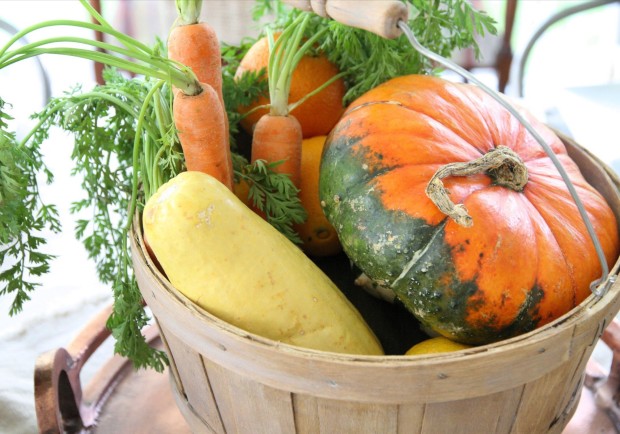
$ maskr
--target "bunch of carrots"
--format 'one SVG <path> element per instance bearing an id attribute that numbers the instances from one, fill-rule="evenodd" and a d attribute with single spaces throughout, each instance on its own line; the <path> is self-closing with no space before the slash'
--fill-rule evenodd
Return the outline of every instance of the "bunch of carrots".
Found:
<path id="1" fill-rule="evenodd" d="M 187 169 L 208 173 L 231 189 L 233 182 L 233 168 L 229 142 L 228 125 L 222 92 L 222 74 L 219 42 L 215 31 L 205 22 L 199 22 L 201 0 L 183 1 L 177 0 L 178 20 L 168 39 L 168 57 L 190 68 L 200 82 L 202 91 L 194 96 L 175 90 L 174 103 L 174 120 L 185 158 Z M 275 39 L 273 33 L 268 30 L 270 52 L 268 72 L 270 112 L 260 118 L 252 134 L 251 161 L 262 160 L 272 164 L 275 172 L 288 175 L 295 185 L 299 185 L 301 161 L 302 137 L 301 125 L 290 112 L 298 105 L 330 84 L 339 77 L 334 77 L 304 98 L 290 105 L 288 100 L 293 72 L 300 60 L 326 29 L 316 33 L 300 46 L 309 17 L 308 13 L 300 16 Z"/>
<path id="2" fill-rule="evenodd" d="M 149 105 L 157 105 L 167 84 L 172 85 L 172 122 L 182 149 L 187 170 L 200 171 L 211 175 L 232 191 L 235 174 L 229 138 L 229 125 L 223 99 L 221 49 L 216 33 L 207 23 L 198 21 L 203 0 L 176 0 L 178 19 L 169 36 L 167 43 L 168 56 L 116 30 L 85 0 L 78 0 L 93 18 L 94 22 L 63 20 L 47 21 L 25 29 L 13 37 L 4 47 L 0 47 L 0 70 L 19 61 L 44 54 L 64 55 L 86 59 L 143 76 L 154 83 L 143 101 L 131 101 L 135 106 L 124 108 L 136 114 L 136 130 L 133 146 L 133 162 L 131 203 L 122 232 L 128 232 L 138 201 L 141 171 L 143 187 L 147 175 L 145 165 L 157 165 L 157 151 L 145 153 L 144 132 L 152 127 L 146 119 Z M 292 181 L 291 186 L 298 183 L 301 152 L 301 126 L 289 113 L 294 107 L 287 104 L 292 72 L 307 48 L 319 37 L 318 33 L 300 46 L 308 18 L 300 17 L 276 39 L 270 34 L 271 57 L 269 65 L 270 113 L 262 118 L 254 132 L 252 158 L 253 162 L 267 161 L 266 167 L 274 168 Z M 118 292 L 115 285 L 115 307 L 111 319 L 119 324 L 116 349 L 119 354 L 139 359 L 137 366 L 160 364 L 150 356 L 145 341 L 138 342 L 141 336 L 139 330 L 144 323 L 144 316 L 136 311 L 116 311 L 117 299 L 139 300 L 139 294 L 129 295 L 121 291 L 134 291 L 125 276 L 118 276 L 118 282 L 124 289 Z M 20 39 L 42 28 L 63 26 L 78 27 L 102 33 L 116 39 L 120 44 L 113 44 L 77 37 L 55 37 L 13 48 Z M 126 239 L 118 250 L 121 256 L 119 269 L 130 267 Z M 149 181 L 147 195 L 155 191 L 165 180 L 155 176 L 156 182 Z M 133 333 L 128 342 L 119 345 L 119 340 Z M 301 223 L 300 217 L 299 210 L 292 223 Z"/>
<path id="3" fill-rule="evenodd" d="M 187 169 L 204 172 L 214 177 L 232 190 L 234 179 L 229 140 L 228 122 L 222 92 L 222 75 L 220 45 L 215 31 L 205 22 L 199 22 L 201 0 L 177 1 L 178 21 L 168 37 L 168 58 L 192 69 L 200 83 L 202 91 L 195 95 L 174 91 L 174 121 L 183 150 Z M 270 53 L 268 71 L 270 111 L 259 120 L 252 134 L 251 161 L 263 160 L 271 165 L 274 171 L 289 176 L 294 185 L 298 186 L 301 173 L 302 128 L 298 121 L 290 112 L 303 102 L 329 85 L 340 76 L 334 77 L 292 105 L 288 101 L 293 72 L 300 60 L 326 29 L 317 32 L 300 46 L 309 18 L 308 13 L 300 16 L 275 39 L 273 33 L 268 30 Z"/>
<path id="4" fill-rule="evenodd" d="M 201 0 L 181 2 L 177 0 L 179 18 L 168 39 L 168 58 L 192 68 L 201 84 L 203 91 L 197 95 L 189 95 L 176 91 L 174 99 L 174 117 L 179 139 L 183 148 L 187 169 L 208 173 L 231 189 L 233 185 L 233 170 L 229 143 L 228 126 L 222 93 L 222 75 L 219 42 L 214 30 L 205 22 L 198 22 Z M 336 75 L 295 103 L 289 105 L 289 96 L 293 72 L 304 55 L 327 29 L 323 28 L 301 44 L 310 16 L 302 13 L 277 37 L 267 28 L 270 53 L 268 66 L 269 112 L 259 119 L 252 133 L 251 159 L 253 163 L 259 160 L 266 162 L 273 171 L 288 176 L 295 186 L 299 186 L 301 174 L 302 134 L 301 125 L 291 113 L 299 105 L 341 77 Z M 256 202 L 262 198 L 255 196 L 254 209 L 262 215 Z M 255 111 L 265 107 L 260 105 Z"/>
<path id="5" fill-rule="evenodd" d="M 201 171 L 214 177 L 232 190 L 235 176 L 229 136 L 229 126 L 223 98 L 221 53 L 219 40 L 213 28 L 207 22 L 198 22 L 203 0 L 176 0 L 178 19 L 169 36 L 167 43 L 168 56 L 162 56 L 159 52 L 116 30 L 85 0 L 79 0 L 96 22 L 61 20 L 45 22 L 28 28 L 16 35 L 0 51 L 0 69 L 27 58 L 44 54 L 65 55 L 87 59 L 144 76 L 158 81 L 142 105 L 134 142 L 134 167 L 131 206 L 126 229 L 131 226 L 131 218 L 136 208 L 139 185 L 138 163 L 140 159 L 141 133 L 146 107 L 155 99 L 165 83 L 173 85 L 172 121 L 182 148 L 187 170 Z M 307 99 L 307 97 L 288 107 L 288 97 L 292 72 L 305 51 L 323 32 L 316 34 L 299 47 L 308 18 L 300 17 L 281 34 L 277 41 L 270 35 L 271 52 L 269 82 L 271 101 L 269 115 L 264 117 L 254 132 L 252 162 L 259 160 L 267 162 L 270 171 L 288 174 L 294 185 L 298 185 L 301 148 L 301 126 L 288 112 Z M 77 37 L 59 37 L 32 43 L 14 50 L 10 50 L 19 39 L 41 28 L 56 26 L 71 26 L 85 28 L 116 38 L 121 44 L 117 45 Z M 78 48 L 57 46 L 63 42 L 77 44 Z M 331 80 L 306 97 L 314 95 L 330 84 Z M 158 185 L 149 186 L 149 192 L 155 191 Z"/>
<path id="6" fill-rule="evenodd" d="M 251 164 L 238 168 L 242 157 L 231 152 L 231 136 L 237 114 L 230 111 L 230 125 L 224 103 L 223 74 L 221 48 L 215 31 L 206 23 L 198 21 L 203 0 L 176 0 L 178 19 L 167 40 L 167 57 L 158 47 L 152 48 L 116 30 L 93 8 L 88 0 L 79 0 L 94 21 L 52 20 L 31 26 L 18 33 L 0 48 L 0 69 L 29 58 L 45 54 L 64 55 L 85 59 L 144 77 L 145 97 L 110 94 L 100 90 L 96 93 L 116 110 L 124 111 L 135 124 L 131 157 L 131 192 L 130 207 L 121 207 L 127 222 L 120 230 L 107 216 L 111 235 L 102 242 L 114 244 L 113 264 L 106 263 L 106 275 L 112 277 L 115 300 L 114 309 L 108 325 L 117 341 L 115 351 L 133 360 L 135 366 L 161 367 L 161 354 L 155 357 L 139 331 L 146 321 L 140 293 L 128 272 L 131 268 L 126 237 L 138 204 L 140 188 L 145 201 L 162 184 L 181 169 L 180 164 L 170 171 L 161 160 L 166 148 L 177 157 L 179 142 L 187 170 L 208 173 L 232 191 L 236 177 L 251 183 L 249 194 L 255 209 L 290 239 L 301 242 L 292 225 L 304 222 L 305 213 L 297 195 L 301 176 L 302 127 L 290 112 L 343 76 L 339 73 L 294 103 L 288 103 L 293 72 L 302 58 L 328 29 L 324 24 L 317 30 L 308 13 L 293 14 L 289 25 L 277 36 L 267 30 L 270 53 L 267 71 L 269 94 L 269 113 L 261 117 L 252 132 Z M 330 38 L 332 47 L 351 42 L 351 47 L 334 49 L 342 64 L 354 63 L 354 68 L 339 66 L 351 78 L 363 79 L 363 83 L 348 84 L 349 90 L 360 91 L 395 75 L 422 68 L 410 58 L 411 49 L 406 41 L 396 42 L 394 49 L 383 50 L 387 43 L 378 37 L 348 30 L 343 26 L 330 28 Z M 471 23 L 446 19 L 435 11 L 441 2 L 427 2 L 426 15 L 419 14 L 419 24 L 437 52 L 444 52 L 447 41 L 450 48 L 466 45 L 471 41 L 461 31 L 444 32 L 442 27 L 471 28 Z M 114 38 L 119 43 L 111 44 L 83 38 L 60 36 L 18 46 L 17 42 L 40 29 L 64 26 L 82 28 Z M 18 239 L 41 228 L 41 223 L 23 222 L 6 207 L 0 207 L 0 222 L 8 228 L 6 237 Z M 0 272 L 0 283 L 8 282 L 7 286 L 0 286 L 0 295 L 13 292 L 27 299 L 26 291 L 31 291 L 17 272 Z M 15 156 L 25 147 L 29 137 L 17 144 L 12 133 L 5 131 L 8 117 L 3 111 L 4 101 L 0 98 L 0 146 L 12 146 Z M 52 207 L 36 206 L 36 185 L 18 198 L 27 197 L 34 204 L 21 213 L 28 215 L 49 212 Z M 6 173 L 20 173 L 19 165 L 10 161 L 11 166 L 0 179 L 0 194 L 18 186 Z M 375 74 L 363 68 L 377 64 L 377 54 L 390 66 Z M 39 254 L 38 275 L 43 273 L 47 265 Z M 262 91 L 257 81 L 252 80 L 253 91 Z M 61 111 L 64 105 L 50 107 L 49 112 Z M 35 153 L 34 163 L 41 163 L 39 155 Z M 15 311 L 21 310 L 21 303 L 14 303 Z M 304 33 L 314 33 L 306 40 Z"/>

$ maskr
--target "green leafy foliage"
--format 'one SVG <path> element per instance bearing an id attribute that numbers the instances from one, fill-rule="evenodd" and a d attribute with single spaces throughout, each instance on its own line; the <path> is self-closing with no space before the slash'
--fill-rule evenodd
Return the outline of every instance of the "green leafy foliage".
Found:
<path id="1" fill-rule="evenodd" d="M 145 312 L 142 296 L 133 275 L 129 273 L 122 273 L 115 280 L 112 286 L 114 297 L 114 309 L 106 324 L 115 340 L 115 352 L 130 358 L 135 368 L 150 367 L 159 372 L 163 371 L 167 361 L 166 355 L 163 351 L 155 350 L 147 344 L 141 332 L 148 323 L 148 317 Z M 131 270 L 131 264 L 126 253 L 122 269 Z M 122 242 L 123 250 L 127 251 L 126 236 Z"/>
<path id="2" fill-rule="evenodd" d="M 84 212 L 90 215 L 76 220 L 75 237 L 82 242 L 90 259 L 94 260 L 99 280 L 113 287 L 115 299 L 113 313 L 107 324 L 116 340 L 115 351 L 131 358 L 136 367 L 150 366 L 162 370 L 166 354 L 148 346 L 140 332 L 149 319 L 143 307 L 142 300 L 134 279 L 127 244 L 127 223 L 131 217 L 128 213 L 134 185 L 134 171 L 139 171 L 144 184 L 151 182 L 150 189 L 154 190 L 182 169 L 182 156 L 178 143 L 170 140 L 170 124 L 157 122 L 163 115 L 154 113 L 158 108 L 154 100 L 149 100 L 149 120 L 143 126 L 141 158 L 137 165 L 134 156 L 139 109 L 156 82 L 142 79 L 127 79 L 113 69 L 105 69 L 104 74 L 106 84 L 85 93 L 79 86 L 61 97 L 52 99 L 45 109 L 34 117 L 39 120 L 28 143 L 35 149 L 46 139 L 51 128 L 58 127 L 72 134 L 74 141 L 72 156 L 74 164 L 72 174 L 81 179 L 84 197 L 73 202 L 71 212 L 77 214 Z M 160 95 L 158 104 L 165 104 L 167 99 Z M 153 155 L 151 163 L 146 161 L 148 155 Z M 170 111 L 169 107 L 159 107 L 165 112 Z M 39 154 L 36 161 L 42 161 Z M 153 179 L 159 180 L 153 185 Z"/>
<path id="3" fill-rule="evenodd" d="M 389 40 L 363 30 L 353 28 L 329 19 L 322 18 L 314 14 L 305 34 L 308 38 L 327 26 L 328 31 L 319 39 L 316 50 L 324 53 L 346 76 L 347 92 L 344 98 L 344 105 L 348 104 L 362 94 L 393 77 L 411 74 L 429 74 L 437 72 L 436 66 L 429 60 L 414 50 L 404 36 Z M 476 34 L 495 33 L 494 20 L 484 12 L 474 9 L 467 0 L 406 0 L 410 10 L 410 19 L 408 24 L 421 44 L 427 48 L 445 57 L 449 57 L 454 50 L 469 47 L 473 47 L 477 56 L 479 51 L 475 38 Z M 296 9 L 285 9 L 289 12 L 283 12 L 278 0 L 262 0 L 261 3 L 273 3 L 269 7 L 264 4 L 255 10 L 256 19 L 260 19 L 263 13 L 276 11 L 276 19 L 273 26 L 275 30 L 282 30 L 297 18 L 302 12 Z"/>
<path id="4" fill-rule="evenodd" d="M 229 128 L 230 142 L 232 149 L 236 149 L 237 145 L 236 141 L 240 131 L 239 126 L 242 116 L 238 111 L 239 106 L 246 106 L 250 104 L 259 97 L 268 94 L 268 83 L 265 79 L 265 70 L 255 71 L 246 71 L 238 76 L 235 76 L 240 62 L 243 57 L 256 40 L 252 38 L 244 38 L 238 46 L 223 43 L 221 52 L 223 64 L 222 71 L 222 88 L 224 101 L 229 123 Z"/>
<path id="5" fill-rule="evenodd" d="M 252 17 L 256 22 L 262 18 L 267 14 L 272 15 L 277 18 L 284 14 L 287 11 L 282 2 L 278 1 L 268 0 L 256 0 L 252 8 Z"/>
<path id="6" fill-rule="evenodd" d="M 7 123 L 11 118 L 5 110 L 6 103 L 0 98 L 0 295 L 12 294 L 13 300 L 9 313 L 13 315 L 21 311 L 25 302 L 30 298 L 29 293 L 41 284 L 37 279 L 48 271 L 50 262 L 55 256 L 42 250 L 46 240 L 40 234 L 45 230 L 59 232 L 61 228 L 56 207 L 51 204 L 44 204 L 40 197 L 36 175 L 42 171 L 49 183 L 53 180 L 52 173 L 43 165 L 39 145 L 21 146 L 17 143 L 14 133 L 9 132 Z"/>
<path id="7" fill-rule="evenodd" d="M 250 164 L 241 155 L 234 155 L 235 175 L 247 182 L 249 186 L 249 197 L 255 208 L 265 213 L 267 221 L 290 240 L 300 245 L 302 242 L 293 225 L 302 223 L 306 220 L 307 215 L 298 196 L 299 191 L 295 186 L 288 175 L 274 172 L 273 168 L 282 162 L 267 163 L 263 160 L 257 160 Z"/>

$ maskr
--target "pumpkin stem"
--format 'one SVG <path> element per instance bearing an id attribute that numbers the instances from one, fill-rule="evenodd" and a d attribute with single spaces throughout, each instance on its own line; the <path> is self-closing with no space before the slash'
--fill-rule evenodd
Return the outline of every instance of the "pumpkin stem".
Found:
<path id="1" fill-rule="evenodd" d="M 474 223 L 463 204 L 455 204 L 449 197 L 449 193 L 441 180 L 449 176 L 467 176 L 480 173 L 485 173 L 492 178 L 494 184 L 506 187 L 518 192 L 522 191 L 527 183 L 528 173 L 526 166 L 519 156 L 511 149 L 505 146 L 498 146 L 479 158 L 468 162 L 450 163 L 438 169 L 429 182 L 426 189 L 426 194 L 441 211 L 454 220 L 458 224 L 468 228 Z"/>

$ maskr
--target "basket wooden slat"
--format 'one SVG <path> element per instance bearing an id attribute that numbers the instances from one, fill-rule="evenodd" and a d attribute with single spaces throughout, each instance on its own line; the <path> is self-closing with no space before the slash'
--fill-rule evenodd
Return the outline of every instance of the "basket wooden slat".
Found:
<path id="1" fill-rule="evenodd" d="M 415 357 L 395 356 L 355 356 L 308 350 L 278 343 L 246 332 L 221 321 L 195 305 L 174 289 L 157 270 L 146 253 L 139 230 L 133 227 L 131 241 L 135 273 L 142 293 L 158 322 L 171 362 L 171 383 L 180 409 L 195 432 L 232 433 L 311 433 L 320 432 L 357 433 L 448 432 L 471 433 L 528 433 L 561 432 L 575 410 L 579 399 L 585 366 L 602 332 L 620 309 L 620 282 L 616 282 L 602 298 L 591 296 L 579 306 L 555 321 L 529 333 L 494 344 L 447 354 Z M 619 179 L 611 170 L 568 138 L 562 137 L 572 158 L 577 162 L 588 181 L 604 195 L 620 222 Z M 618 274 L 619 260 L 611 270 Z"/>
<path id="2" fill-rule="evenodd" d="M 565 380 L 574 376 L 579 360 L 568 364 L 536 381 L 525 385 L 522 396 L 520 400 L 519 413 L 528 416 L 527 418 L 520 417 L 515 419 L 515 424 L 512 429 L 513 432 L 546 432 L 540 429 L 545 428 L 551 432 L 558 427 L 563 428 L 564 424 L 576 409 L 577 400 L 568 399 L 565 403 L 563 398 L 570 397 L 576 393 L 575 385 Z"/>
<path id="3" fill-rule="evenodd" d="M 217 395 L 226 400 L 226 404 L 222 409 L 226 413 L 222 415 L 226 423 L 227 432 L 273 432 L 274 434 L 294 432 L 294 421 L 291 409 L 291 394 L 287 391 L 273 388 L 256 382 L 249 378 L 237 375 L 215 364 L 211 364 L 209 372 L 212 383 L 217 391 Z M 244 397 L 243 403 L 238 402 L 240 396 Z"/>
<path id="4" fill-rule="evenodd" d="M 195 408 L 201 410 L 199 414 L 204 421 L 215 421 L 211 429 L 218 432 L 223 432 L 223 427 L 221 423 L 217 405 L 212 388 L 203 363 L 203 358 L 197 353 L 188 347 L 173 334 L 169 332 L 160 326 L 161 333 L 166 336 L 165 344 L 169 350 L 169 353 L 174 355 L 175 386 L 179 388 L 181 392 L 192 405 Z M 194 378 L 194 381 L 182 383 L 179 378 Z"/>

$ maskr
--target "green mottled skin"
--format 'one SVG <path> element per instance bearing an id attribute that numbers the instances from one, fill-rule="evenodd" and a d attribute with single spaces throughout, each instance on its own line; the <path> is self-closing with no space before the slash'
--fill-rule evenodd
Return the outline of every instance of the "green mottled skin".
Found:
<path id="1" fill-rule="evenodd" d="M 404 213 L 392 212 L 379 222 L 376 217 L 385 211 L 370 181 L 376 174 L 369 172 L 362 167 L 363 156 L 356 155 L 353 148 L 356 140 L 341 135 L 336 141 L 331 142 L 329 148 L 324 151 L 319 188 L 321 201 L 325 204 L 324 209 L 327 218 L 335 226 L 344 249 L 355 263 L 357 257 L 361 261 L 358 266 L 378 281 L 390 282 L 400 274 L 407 261 L 407 252 L 419 250 L 433 234 L 433 228 L 421 221 L 414 221 Z M 411 236 L 412 229 L 418 234 L 415 238 Z M 385 249 L 388 244 L 391 248 Z"/>
<path id="2" fill-rule="evenodd" d="M 346 128 L 346 123 L 341 123 L 328 139 L 322 161 L 319 191 L 326 216 L 338 232 L 344 251 L 354 263 L 370 277 L 379 283 L 391 287 L 409 311 L 427 327 L 443 335 L 467 344 L 483 344 L 511 337 L 534 329 L 539 319 L 537 314 L 536 305 L 544 293 L 535 287 L 529 294 L 523 309 L 514 321 L 507 326 L 499 327 L 491 317 L 483 324 L 470 324 L 467 320 L 468 309 L 476 309 L 474 296 L 478 290 L 475 282 L 463 282 L 458 279 L 452 260 L 452 247 L 445 242 L 444 232 L 445 220 L 439 225 L 434 227 L 422 220 L 414 218 L 402 212 L 385 210 L 380 201 L 380 192 L 374 189 L 372 180 L 377 174 L 366 169 L 363 162 L 369 159 L 355 146 L 360 139 L 337 133 L 340 128 Z M 408 266 L 415 254 L 417 258 L 407 271 Z"/>

